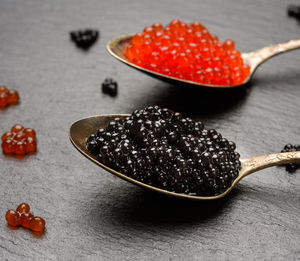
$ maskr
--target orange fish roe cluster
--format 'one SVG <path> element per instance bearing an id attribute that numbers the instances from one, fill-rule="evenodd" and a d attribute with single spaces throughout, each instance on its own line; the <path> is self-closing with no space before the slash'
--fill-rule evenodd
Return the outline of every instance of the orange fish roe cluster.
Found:
<path id="1" fill-rule="evenodd" d="M 0 86 L 0 108 L 4 108 L 8 105 L 10 105 L 17 104 L 19 100 L 19 95 L 17 91 L 15 90 L 10 90 L 8 89 L 4 86 Z"/>
<path id="2" fill-rule="evenodd" d="M 21 125 L 17 124 L 12 127 L 10 132 L 7 132 L 3 134 L 1 138 L 2 142 L 2 149 L 4 153 L 14 153 L 20 155 L 21 155 L 28 153 L 32 153 L 36 151 L 37 145 L 36 139 L 36 135 L 35 131 L 31 128 L 25 128 Z"/>
<path id="3" fill-rule="evenodd" d="M 43 218 L 35 216 L 31 213 L 30 212 L 30 206 L 26 203 L 21 203 L 16 210 L 8 210 L 6 213 L 6 217 L 5 215 L 8 224 L 14 227 L 18 226 L 22 226 L 22 227 L 31 229 L 33 231 L 40 232 L 44 230 L 45 226 L 45 221 Z"/>
<path id="4" fill-rule="evenodd" d="M 173 20 L 169 25 L 164 28 L 161 24 L 157 23 L 145 28 L 142 33 L 135 34 L 126 48 L 125 53 L 127 59 L 135 64 L 147 69 L 166 75 L 178 78 L 207 84 L 226 85 L 234 85 L 243 83 L 245 79 L 249 76 L 250 70 L 249 66 L 245 64 L 239 51 L 235 49 L 235 43 L 229 39 L 224 42 L 219 41 L 217 36 L 211 35 L 205 27 L 198 22 L 187 24 L 179 20 Z"/>

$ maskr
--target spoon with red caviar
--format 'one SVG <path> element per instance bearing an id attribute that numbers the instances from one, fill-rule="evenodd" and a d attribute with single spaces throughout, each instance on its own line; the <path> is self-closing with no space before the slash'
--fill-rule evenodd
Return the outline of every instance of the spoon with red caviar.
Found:
<path id="1" fill-rule="evenodd" d="M 300 151 L 273 154 L 248 158 L 244 159 L 240 159 L 240 165 L 239 169 L 229 185 L 220 194 L 210 195 L 198 195 L 179 193 L 165 189 L 159 188 L 154 185 L 150 185 L 140 181 L 112 168 L 109 164 L 105 164 L 99 161 L 99 158 L 89 150 L 87 143 L 88 139 L 95 133 L 99 132 L 100 128 L 102 133 L 106 130 L 110 123 L 114 121 L 118 118 L 118 120 L 127 120 L 132 115 L 124 114 L 119 114 L 117 115 L 102 115 L 94 116 L 82 119 L 75 122 L 71 125 L 69 135 L 71 141 L 77 150 L 90 160 L 102 168 L 124 180 L 147 189 L 179 198 L 183 198 L 197 200 L 211 200 L 223 197 L 229 193 L 238 183 L 241 180 L 245 177 L 250 174 L 268 167 L 292 163 L 300 163 Z M 150 167 L 152 169 L 155 171 L 155 166 Z"/>
<path id="2" fill-rule="evenodd" d="M 158 79 L 175 84 L 181 84 L 198 87 L 221 88 L 232 88 L 244 85 L 250 81 L 254 73 L 259 66 L 270 58 L 281 53 L 300 48 L 300 40 L 294 40 L 265 47 L 249 53 L 241 53 L 235 49 L 233 41 L 229 39 L 223 42 L 219 41 L 218 37 L 209 33 L 205 27 L 198 22 L 187 24 L 178 20 L 172 20 L 168 26 L 164 27 L 161 24 L 157 23 L 145 28 L 142 33 L 123 36 L 108 42 L 107 47 L 108 52 L 114 57 L 127 65 Z"/>

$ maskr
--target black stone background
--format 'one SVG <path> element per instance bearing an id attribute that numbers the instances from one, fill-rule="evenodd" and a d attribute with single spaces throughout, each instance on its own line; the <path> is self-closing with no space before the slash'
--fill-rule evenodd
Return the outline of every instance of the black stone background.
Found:
<path id="1" fill-rule="evenodd" d="M 200 21 L 223 40 L 230 38 L 235 40 L 237 48 L 246 52 L 271 44 L 299 38 L 300 24 L 286 15 L 286 7 L 291 1 L 275 0 L 193 0 L 139 1 L 61 0 L 44 1 L 34 0 L 0 0 L 0 83 L 19 91 L 21 98 L 20 104 L 0 111 L 0 133 L 7 131 L 17 122 L 36 130 L 38 139 L 38 152 L 21 160 L 0 154 L 0 260 L 299 260 L 300 256 L 300 171 L 290 175 L 281 167 L 269 168 L 245 178 L 229 196 L 220 200 L 205 202 L 193 202 L 174 199 L 151 193 L 110 175 L 82 156 L 71 144 L 68 137 L 68 131 L 72 122 L 87 116 L 105 113 L 129 113 L 138 108 L 155 104 L 184 112 L 186 116 L 202 120 L 209 128 L 216 128 L 225 136 L 237 143 L 237 149 L 243 157 L 279 152 L 287 142 L 299 143 L 300 54 L 298 50 L 275 57 L 259 68 L 250 86 L 236 91 L 204 92 L 200 90 L 169 85 L 142 74 L 114 60 L 104 48 L 109 40 L 124 34 L 134 33 L 155 22 L 166 24 L 172 19 L 179 18 L 187 22 Z M 28 202 L 35 214 L 44 217 L 47 223 L 45 235 L 37 237 L 25 229 L 9 230 L 4 217 L 7 209 L 14 208 L 23 201 Z M 69 31 L 86 27 L 97 28 L 101 33 L 98 43 L 88 52 L 79 51 L 69 39 Z M 119 84 L 119 93 L 115 99 L 100 92 L 101 82 L 108 76 L 115 78 Z"/>

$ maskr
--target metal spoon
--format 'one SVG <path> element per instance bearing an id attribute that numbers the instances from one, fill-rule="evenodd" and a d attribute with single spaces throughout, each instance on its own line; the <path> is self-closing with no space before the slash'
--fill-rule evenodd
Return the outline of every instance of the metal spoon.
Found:
<path id="1" fill-rule="evenodd" d="M 73 123 L 70 128 L 70 139 L 74 146 L 86 157 L 101 167 L 113 174 L 127 181 L 145 188 L 156 191 L 161 193 L 180 198 L 184 198 L 198 200 L 209 200 L 221 198 L 230 192 L 239 181 L 248 175 L 252 173 L 268 167 L 284 164 L 298 162 L 300 163 L 300 151 L 274 154 L 254 157 L 245 159 L 241 159 L 241 168 L 238 176 L 231 185 L 224 193 L 214 196 L 194 196 L 186 194 L 182 194 L 168 191 L 142 183 L 112 169 L 98 161 L 97 158 L 86 149 L 86 140 L 89 135 L 96 132 L 100 127 L 105 129 L 110 121 L 117 117 L 122 118 L 131 116 L 127 114 L 111 114 L 109 115 L 104 115 L 94 116 L 82 119 Z"/>
<path id="2" fill-rule="evenodd" d="M 300 48 L 300 39 L 296 40 L 291 40 L 287 42 L 273 45 L 262 48 L 252 52 L 246 53 L 242 53 L 242 57 L 244 60 L 244 62 L 250 66 L 250 73 L 243 83 L 238 85 L 227 85 L 229 86 L 209 84 L 199 83 L 193 81 L 185 80 L 161 74 L 141 67 L 127 60 L 124 54 L 125 47 L 129 42 L 133 36 L 131 35 L 127 35 L 116 39 L 112 40 L 108 43 L 106 47 L 109 53 L 114 57 L 120 61 L 128 65 L 155 78 L 168 82 L 175 84 L 179 84 L 179 83 L 196 87 L 223 88 L 232 88 L 244 85 L 249 82 L 258 66 L 270 58 L 281 53 L 289 51 Z"/>

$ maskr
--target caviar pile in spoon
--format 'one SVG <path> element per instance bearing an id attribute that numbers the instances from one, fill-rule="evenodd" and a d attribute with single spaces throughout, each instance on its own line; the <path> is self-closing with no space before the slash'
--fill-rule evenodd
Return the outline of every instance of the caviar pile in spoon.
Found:
<path id="1" fill-rule="evenodd" d="M 117 171 L 139 181 L 165 190 L 193 195 L 218 195 L 231 186 L 232 182 L 238 175 L 240 166 L 239 155 L 235 150 L 235 144 L 222 137 L 215 129 L 205 129 L 202 122 L 183 117 L 181 113 L 174 113 L 168 109 L 164 109 L 157 106 L 151 106 L 141 110 L 135 110 L 131 116 L 124 119 L 116 118 L 110 122 L 106 129 L 100 128 L 95 134 L 91 134 L 87 139 L 87 149 L 93 154 L 97 156 L 99 161 Z"/>
<path id="2" fill-rule="evenodd" d="M 161 24 L 157 23 L 145 28 L 142 33 L 138 33 L 133 36 L 125 51 L 125 55 L 128 60 L 133 63 L 144 68 L 172 77 L 208 84 L 221 85 L 237 85 L 243 83 L 250 73 L 250 68 L 243 60 L 239 51 L 235 49 L 235 45 L 233 41 L 229 39 L 224 42 L 219 41 L 217 36 L 211 35 L 203 25 L 198 22 L 187 24 L 179 20 L 174 20 L 169 25 L 164 28 Z"/>

